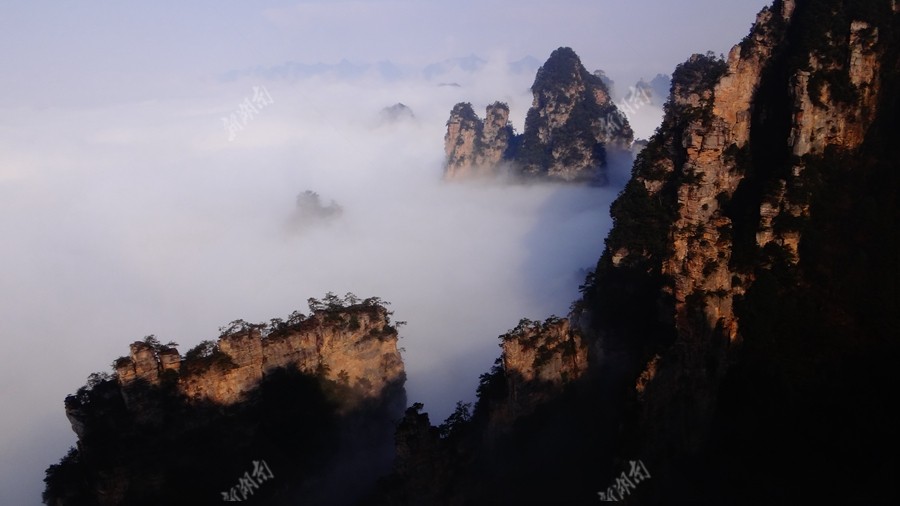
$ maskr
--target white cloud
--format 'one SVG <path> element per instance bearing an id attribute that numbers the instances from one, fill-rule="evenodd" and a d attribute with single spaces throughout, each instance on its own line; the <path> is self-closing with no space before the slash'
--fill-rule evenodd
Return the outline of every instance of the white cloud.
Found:
<path id="1" fill-rule="evenodd" d="M 0 182 L 0 231 L 5 239 L 0 268 L 6 290 L 0 297 L 0 332 L 16 353 L 3 355 L 0 377 L 4 389 L 4 460 L 28 457 L 27 488 L 33 495 L 39 489 L 43 468 L 55 461 L 73 441 L 61 403 L 92 371 L 105 370 L 113 359 L 127 352 L 128 343 L 150 333 L 182 343 L 182 350 L 216 335 L 216 328 L 232 319 L 265 320 L 305 308 L 305 299 L 331 291 L 392 300 L 397 319 L 410 321 L 403 331 L 410 400 L 424 401 L 437 420 L 448 413 L 457 399 L 471 399 L 479 374 L 487 370 L 499 353 L 497 337 L 524 316 L 538 318 L 565 311 L 575 295 L 581 268 L 592 266 L 600 252 L 614 190 L 547 185 L 506 187 L 498 185 L 441 183 L 444 124 L 453 104 L 465 95 L 480 108 L 497 98 L 510 100 L 521 117 L 529 104 L 527 77 L 509 77 L 490 64 L 462 88 L 442 88 L 424 80 L 387 85 L 376 81 L 340 82 L 325 78 L 267 85 L 274 102 L 260 110 L 230 142 L 220 117 L 237 107 L 257 83 L 243 80 L 216 88 L 197 87 L 192 100 L 172 99 L 95 108 L 0 112 L 18 124 L 3 145 L 0 160 L 15 160 L 16 176 Z M 297 194 L 309 188 L 342 205 L 344 214 L 331 224 L 295 234 L 287 227 Z M 380 109 L 399 101 L 412 107 L 416 119 L 375 127 Z M 54 436 L 45 441 L 35 424 Z"/>

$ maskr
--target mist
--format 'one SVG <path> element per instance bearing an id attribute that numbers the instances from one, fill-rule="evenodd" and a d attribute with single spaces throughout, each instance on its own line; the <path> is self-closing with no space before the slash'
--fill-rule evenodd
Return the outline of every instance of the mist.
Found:
<path id="1" fill-rule="evenodd" d="M 423 402 L 435 420 L 442 420 L 459 400 L 472 401 L 479 374 L 488 370 L 500 351 L 498 337 L 523 317 L 542 318 L 567 311 L 586 272 L 598 259 L 609 224 L 608 207 L 619 189 L 550 184 L 512 185 L 494 182 L 452 184 L 441 181 L 445 123 L 453 103 L 467 99 L 480 108 L 497 99 L 509 101 L 519 130 L 530 102 L 530 76 L 505 75 L 491 66 L 459 87 L 440 87 L 424 79 L 390 84 L 375 79 L 344 82 L 326 77 L 291 83 L 239 81 L 199 87 L 191 97 L 87 109 L 53 108 L 15 112 L 4 132 L 3 149 L 9 155 L 0 186 L 0 232 L 5 236 L 1 332 L 12 345 L 0 373 L 6 403 L 1 426 L 19 437 L 3 439 L 4 477 L 28 471 L 30 493 L 39 493 L 43 468 L 59 459 L 75 441 L 61 403 L 93 371 L 108 371 L 112 360 L 127 353 L 129 343 L 149 334 L 178 342 L 182 353 L 202 340 L 218 337 L 217 329 L 231 320 L 264 321 L 306 308 L 306 299 L 330 292 L 380 297 L 391 302 L 397 319 L 409 322 L 401 331 L 410 402 Z M 238 130 L 229 132 L 224 121 L 254 90 L 263 87 L 272 99 Z M 298 223 L 298 194 L 316 191 L 328 218 Z M 416 117 L 385 124 L 379 111 L 397 102 L 407 103 Z M 620 183 L 628 167 L 616 167 Z"/>

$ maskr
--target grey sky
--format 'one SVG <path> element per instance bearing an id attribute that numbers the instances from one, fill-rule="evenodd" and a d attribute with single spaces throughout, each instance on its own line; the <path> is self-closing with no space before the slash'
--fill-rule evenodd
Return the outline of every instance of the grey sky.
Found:
<path id="1" fill-rule="evenodd" d="M 693 52 L 725 52 L 747 32 L 756 12 L 768 2 L 743 0 L 639 1 L 588 0 L 550 3 L 536 0 L 494 1 L 347 0 L 250 2 L 211 0 L 188 2 L 168 1 L 125 5 L 119 2 L 37 2 L 5 2 L 0 9 L 0 59 L 5 65 L 0 82 L 0 104 L 37 104 L 127 98 L 158 98 L 162 94 L 176 94 L 187 85 L 231 69 L 277 65 L 287 61 L 336 63 L 342 59 L 358 62 L 392 61 L 401 64 L 424 64 L 474 53 L 486 57 L 500 52 L 513 61 L 529 54 L 542 60 L 559 45 L 571 45 L 591 69 L 602 67 L 619 82 L 632 82 L 642 75 L 666 72 Z"/>
<path id="2" fill-rule="evenodd" d="M 480 373 L 487 370 L 498 352 L 496 336 L 515 325 L 519 317 L 541 318 L 566 311 L 585 272 L 598 256 L 609 221 L 606 209 L 617 189 L 519 188 L 439 185 L 444 123 L 455 101 L 471 101 L 480 112 L 495 99 L 508 101 L 518 129 L 531 100 L 527 89 L 534 76 L 510 74 L 502 64 L 530 55 L 542 61 L 558 46 L 572 46 L 589 69 L 603 68 L 620 86 L 670 70 L 693 52 L 725 52 L 745 35 L 764 1 L 470 1 L 442 2 L 405 0 L 269 2 L 207 0 L 191 2 L 53 2 L 39 1 L 0 3 L 0 237 L 0 337 L 5 350 L 0 359 L 0 504 L 38 505 L 44 469 L 64 455 L 74 439 L 63 411 L 63 398 L 125 351 L 129 342 L 150 333 L 182 343 L 182 353 L 232 319 L 263 320 L 304 308 L 306 297 L 350 291 L 393 301 L 399 319 L 411 322 L 403 331 L 411 400 L 422 401 L 438 422 L 458 400 L 472 395 Z M 230 70 L 276 67 L 285 63 L 391 62 L 409 69 L 474 53 L 490 63 L 478 73 L 450 73 L 463 86 L 440 88 L 422 79 L 342 81 L 330 75 L 299 81 L 268 80 L 256 73 L 230 82 L 221 77 Z M 286 230 L 296 194 L 309 188 L 341 203 L 346 213 L 336 225 L 297 236 Z M 255 87 L 266 86 L 274 99 L 229 143 L 222 122 Z M 418 119 L 406 125 L 378 125 L 378 110 L 399 101 L 409 104 Z M 619 184 L 628 167 L 619 167 Z"/>

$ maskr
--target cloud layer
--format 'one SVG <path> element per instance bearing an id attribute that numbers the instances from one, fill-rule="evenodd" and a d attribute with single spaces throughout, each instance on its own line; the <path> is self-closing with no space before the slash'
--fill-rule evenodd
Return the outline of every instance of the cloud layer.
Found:
<path id="1" fill-rule="evenodd" d="M 216 335 L 216 328 L 236 318 L 259 322 L 305 308 L 305 299 L 330 291 L 380 297 L 392 302 L 396 318 L 410 322 L 402 331 L 410 399 L 423 402 L 437 420 L 448 414 L 457 399 L 471 400 L 479 374 L 487 370 L 499 353 L 497 337 L 523 317 L 540 318 L 565 313 L 585 272 L 598 258 L 609 221 L 607 208 L 617 189 L 552 185 L 446 184 L 441 181 L 444 124 L 452 104 L 466 98 L 480 108 L 498 98 L 510 101 L 520 130 L 529 103 L 530 76 L 508 76 L 488 65 L 460 87 L 436 87 L 433 82 L 335 81 L 325 77 L 287 84 L 241 80 L 194 89 L 190 98 L 131 103 L 88 109 L 59 108 L 6 110 L 11 119 L 0 144 L 5 160 L 0 177 L 0 231 L 6 239 L 0 258 L 0 272 L 6 289 L 0 297 L 0 331 L 9 347 L 0 370 L 5 406 L 1 420 L 4 476 L 27 476 L 32 499 L 45 467 L 60 457 L 73 440 L 61 403 L 92 371 L 107 370 L 112 359 L 126 353 L 128 343 L 149 334 L 180 342 L 182 351 Z M 296 196 L 307 190 L 319 193 L 323 206 L 335 200 L 342 212 L 298 229 Z M 238 110 L 256 86 L 265 86 L 273 103 L 256 109 L 231 139 L 222 118 Z M 410 106 L 416 117 L 385 124 L 379 111 L 399 101 Z"/>

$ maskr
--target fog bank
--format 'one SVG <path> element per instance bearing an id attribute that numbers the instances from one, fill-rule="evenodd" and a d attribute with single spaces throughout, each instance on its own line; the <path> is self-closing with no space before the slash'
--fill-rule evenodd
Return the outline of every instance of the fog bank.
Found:
<path id="1" fill-rule="evenodd" d="M 348 83 L 324 77 L 295 82 L 256 82 L 249 79 L 200 86 L 179 98 L 87 108 L 8 108 L 0 148 L 5 162 L 0 170 L 0 231 L 6 239 L 0 262 L 6 289 L 0 297 L 0 330 L 9 347 L 0 370 L 5 405 L 0 428 L 17 437 L 1 439 L 5 477 L 27 475 L 32 499 L 46 466 L 58 460 L 75 440 L 61 404 L 93 371 L 108 371 L 111 360 L 128 352 L 128 344 L 149 334 L 180 343 L 180 351 L 217 336 L 217 328 L 232 320 L 265 321 L 306 307 L 305 299 L 329 292 L 381 297 L 391 302 L 397 319 L 410 322 L 401 329 L 410 401 L 423 402 L 436 421 L 444 418 L 458 400 L 472 400 L 478 379 L 499 354 L 497 337 L 523 317 L 538 318 L 566 312 L 587 269 L 597 261 L 609 223 L 608 206 L 618 189 L 556 185 L 448 184 L 441 181 L 444 125 L 453 103 L 467 99 L 480 109 L 497 98 L 509 102 L 519 130 L 530 102 L 530 76 L 511 76 L 490 68 L 459 87 L 439 87 L 423 79 L 391 84 L 363 79 Z M 334 202 L 341 211 L 297 227 L 297 196 L 306 191 L 316 191 L 325 207 Z M 222 120 L 254 99 L 254 86 L 271 97 L 235 130 Z M 385 124 L 379 111 L 399 101 L 409 106 L 416 116 Z M 627 169 L 621 168 L 616 181 L 624 181 Z"/>

